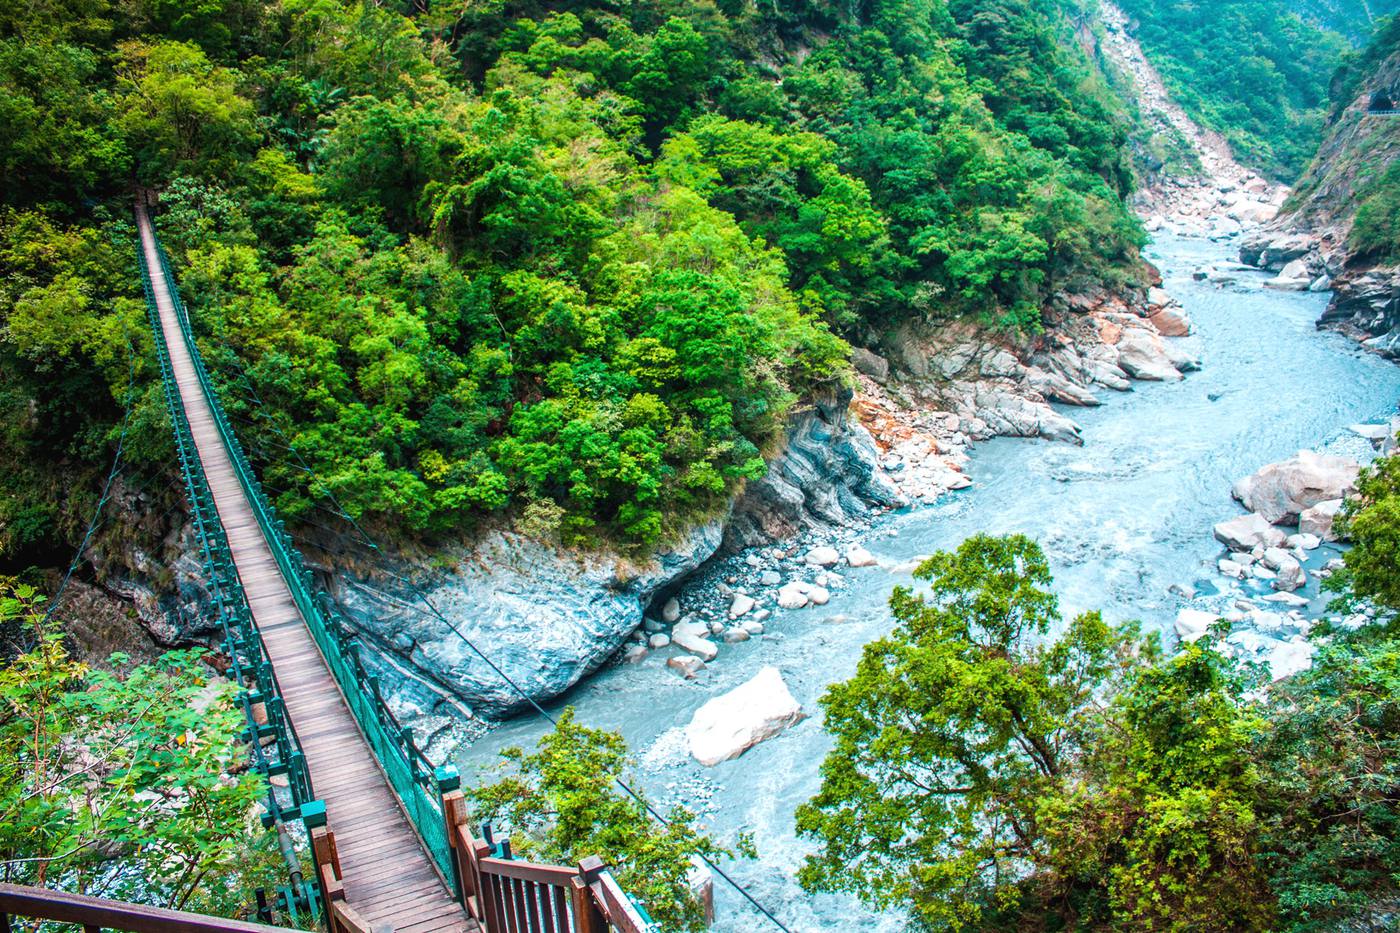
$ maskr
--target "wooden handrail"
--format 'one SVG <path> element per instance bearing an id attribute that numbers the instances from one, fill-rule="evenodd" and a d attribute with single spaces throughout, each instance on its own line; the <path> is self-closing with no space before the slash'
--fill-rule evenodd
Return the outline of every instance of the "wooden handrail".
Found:
<path id="1" fill-rule="evenodd" d="M 479 860 L 480 871 L 503 877 L 562 887 L 567 886 L 578 873 L 575 869 L 516 860 L 508 860 L 492 857 L 487 857 Z"/>
<path id="2" fill-rule="evenodd" d="M 126 931 L 130 933 L 287 933 L 286 929 L 257 923 L 222 918 L 47 889 L 0 883 L 0 914 L 81 925 L 90 933 L 103 929 Z"/>
<path id="3" fill-rule="evenodd" d="M 454 883 L 469 916 L 481 922 L 488 933 L 649 933 L 655 928 L 617 882 L 601 859 L 589 856 L 573 868 L 499 858 L 491 855 L 492 847 L 474 837 L 469 827 L 466 803 L 460 789 L 442 796 L 442 811 L 453 856 Z M 712 905 L 706 904 L 707 921 L 712 918 Z"/>

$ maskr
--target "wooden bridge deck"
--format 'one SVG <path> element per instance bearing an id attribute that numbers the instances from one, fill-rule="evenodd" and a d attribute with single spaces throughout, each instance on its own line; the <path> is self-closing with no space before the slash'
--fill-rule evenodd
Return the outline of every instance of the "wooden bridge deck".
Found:
<path id="1" fill-rule="evenodd" d="M 144 209 L 137 208 L 141 244 L 182 401 L 248 603 L 284 693 L 287 711 L 300 739 L 318 797 L 325 801 L 338 849 L 348 903 L 375 928 L 391 927 L 398 933 L 476 932 L 479 928 L 454 899 L 416 835 L 358 727 L 295 604 L 237 478 L 186 348 L 156 249 L 152 227 Z"/>

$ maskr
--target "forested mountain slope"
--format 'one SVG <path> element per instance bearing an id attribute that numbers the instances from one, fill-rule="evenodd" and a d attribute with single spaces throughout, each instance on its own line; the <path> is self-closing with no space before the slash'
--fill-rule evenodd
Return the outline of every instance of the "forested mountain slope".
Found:
<path id="1" fill-rule="evenodd" d="M 1196 122 L 1225 136 L 1237 157 L 1243 163 L 1279 181 L 1289 182 L 1302 170 L 1318 144 L 1325 115 L 1328 81 L 1347 47 L 1346 39 L 1316 25 L 1313 17 L 1299 18 L 1282 0 L 1187 0 L 1165 4 L 1147 0 L 1124 0 L 1119 4 L 1132 20 L 1130 27 L 1164 78 L 1169 90 Z"/>
<path id="2" fill-rule="evenodd" d="M 0 552 L 11 569 L 65 553 L 91 504 L 87 480 L 106 460 L 134 358 L 136 406 L 127 450 L 135 472 L 159 473 L 170 457 L 158 391 L 150 376 L 127 207 L 137 187 L 160 192 L 160 224 L 216 369 L 229 376 L 243 366 L 267 417 L 228 393 L 252 449 L 269 452 L 265 478 L 291 520 L 328 490 L 354 514 L 405 536 L 457 535 L 492 515 L 523 516 L 567 542 L 611 541 L 645 550 L 722 507 L 744 479 L 759 475 L 795 398 L 845 377 L 848 339 L 863 343 L 908 320 L 968 318 L 1008 330 L 1035 331 L 1045 299 L 1069 278 L 1134 277 L 1140 230 L 1123 206 L 1125 124 L 1055 0 L 876 0 L 866 3 L 531 2 L 432 8 L 318 0 L 181 2 L 61 0 L 0 10 L 0 262 L 6 273 L 0 288 Z M 323 485 L 292 465 L 278 430 L 309 458 Z"/>
<path id="3" fill-rule="evenodd" d="M 1400 10 L 1400 4 L 1393 0 L 1295 0 L 1290 7 L 1304 20 L 1339 34 L 1357 46 L 1365 45 L 1380 21 Z"/>
<path id="4" fill-rule="evenodd" d="M 1393 100 L 1400 89 L 1400 16 L 1387 21 L 1364 50 L 1350 58 L 1332 80 L 1332 108 L 1325 138 L 1277 222 L 1243 244 L 1245 261 L 1257 261 L 1264 252 L 1281 255 L 1278 244 L 1287 245 L 1288 258 L 1307 265 L 1309 273 L 1325 273 L 1333 277 L 1334 295 L 1322 323 L 1338 326 L 1387 355 L 1400 355 L 1400 303 L 1395 299 L 1400 280 L 1395 268 L 1400 262 L 1400 117 L 1368 113 L 1374 101 Z"/>

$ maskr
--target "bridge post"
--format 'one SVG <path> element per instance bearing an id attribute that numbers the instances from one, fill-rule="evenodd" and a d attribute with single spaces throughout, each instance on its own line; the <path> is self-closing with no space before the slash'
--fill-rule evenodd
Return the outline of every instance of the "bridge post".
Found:
<path id="1" fill-rule="evenodd" d="M 593 897 L 590 887 L 607 866 L 596 856 L 590 856 L 579 862 L 579 875 L 572 879 L 571 894 L 574 919 L 574 933 L 607 933 L 610 925 Z"/>

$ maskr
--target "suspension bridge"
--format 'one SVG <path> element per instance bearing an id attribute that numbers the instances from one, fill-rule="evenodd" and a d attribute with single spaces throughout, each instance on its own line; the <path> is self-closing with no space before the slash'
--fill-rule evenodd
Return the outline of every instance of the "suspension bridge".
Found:
<path id="1" fill-rule="evenodd" d="M 144 199 L 137 202 L 138 249 L 151 330 L 201 560 L 241 704 L 253 767 L 277 785 L 268 793 L 262 822 L 280 833 L 291 869 L 280 901 L 294 919 L 298 905 L 316 913 L 331 933 L 652 933 L 654 925 L 598 858 L 585 859 L 575 866 L 540 865 L 512 858 L 509 845 L 473 835 L 456 769 L 434 766 L 384 700 L 377 679 L 366 670 L 356 634 L 314 579 L 272 508 L 220 403 Z M 143 933 L 253 933 L 277 928 L 0 883 L 0 933 L 14 916 L 81 924 L 88 933 L 107 928 Z M 287 828 L 304 828 L 313 876 L 305 879 Z"/>

